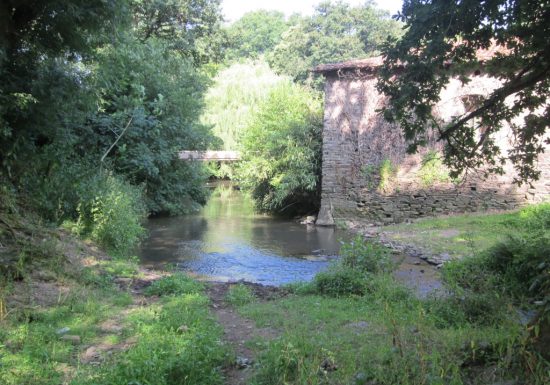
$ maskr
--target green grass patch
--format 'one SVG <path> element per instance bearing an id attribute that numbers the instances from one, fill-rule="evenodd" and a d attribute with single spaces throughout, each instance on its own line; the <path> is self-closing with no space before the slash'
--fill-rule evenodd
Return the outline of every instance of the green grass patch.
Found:
<path id="1" fill-rule="evenodd" d="M 145 293 L 148 295 L 173 295 L 194 294 L 203 291 L 204 285 L 182 273 L 174 273 L 173 275 L 167 276 L 155 281 L 146 289 Z"/>
<path id="2" fill-rule="evenodd" d="M 316 295 L 295 295 L 272 302 L 246 305 L 240 309 L 244 315 L 255 319 L 259 326 L 271 326 L 283 331 L 282 337 L 268 344 L 260 352 L 259 370 L 255 379 L 255 384 L 367 384 L 370 380 L 374 384 L 466 384 L 469 377 L 478 375 L 461 366 L 477 360 L 484 365 L 505 365 L 509 352 L 521 338 L 521 328 L 516 324 L 511 323 L 495 327 L 472 325 L 462 321 L 459 326 L 438 327 L 438 319 L 426 310 L 426 304 L 408 295 L 408 291 L 386 277 L 383 284 L 379 282 L 379 290 L 361 297 L 348 297 L 334 298 Z M 499 375 L 506 376 L 505 371 L 499 371 Z"/>
<path id="3" fill-rule="evenodd" d="M 433 384 L 486 384 L 512 381 L 519 384 L 546 384 L 550 379 L 550 366 L 544 344 L 532 342 L 549 335 L 538 335 L 538 330 L 543 330 L 545 312 L 536 309 L 543 318 L 532 327 L 521 323 L 518 308 L 534 309 L 531 302 L 541 303 L 548 299 L 548 280 L 542 280 L 541 274 L 549 270 L 539 259 L 547 258 L 548 244 L 542 223 L 548 218 L 538 209 L 536 215 L 529 215 L 529 222 L 520 223 L 522 230 L 539 229 L 531 239 L 532 247 L 506 248 L 508 259 L 501 265 L 503 244 L 477 256 L 450 263 L 443 270 L 444 290 L 425 299 L 416 298 L 410 290 L 397 282 L 384 266 L 385 253 L 356 240 L 345 246 L 342 260 L 326 272 L 318 274 L 311 283 L 288 285 L 292 295 L 270 302 L 248 304 L 238 308 L 244 316 L 254 319 L 259 327 L 274 327 L 282 332 L 281 338 L 256 346 L 260 357 L 254 385 L 358 384 L 383 385 L 398 384 L 414 385 Z M 522 290 L 527 293 L 533 281 L 538 283 L 536 292 L 519 296 L 517 277 L 524 277 Z M 526 256 L 535 259 L 535 265 L 526 260 Z"/>
<path id="4" fill-rule="evenodd" d="M 253 293 L 249 287 L 243 284 L 236 284 L 230 286 L 227 293 L 225 298 L 228 303 L 235 306 L 241 306 L 252 302 L 256 299 Z"/>
<path id="5" fill-rule="evenodd" d="M 0 322 L 0 385 L 57 385 L 61 384 L 82 385 L 108 384 L 113 385 L 144 384 L 167 385 L 191 384 L 196 385 L 214 385 L 223 383 L 221 367 L 227 364 L 229 349 L 221 342 L 222 330 L 209 313 L 209 300 L 205 294 L 203 285 L 181 274 L 175 274 L 156 281 L 149 289 L 150 293 L 162 296 L 158 301 L 146 306 L 130 308 L 134 301 L 129 293 L 119 290 L 112 282 L 113 276 L 120 274 L 131 278 L 137 275 L 134 263 L 116 260 L 102 262 L 92 268 L 81 270 L 79 276 L 62 278 L 71 289 L 67 295 L 60 295 L 56 304 L 45 307 L 36 306 L 9 308 L 6 316 Z M 81 355 L 90 346 L 114 345 L 132 341 L 125 349 L 117 349 L 110 355 L 103 355 L 100 366 L 81 362 Z M 107 321 L 117 324 L 117 330 L 104 329 L 102 325 Z M 62 336 L 78 336 L 68 338 Z"/>
<path id="6" fill-rule="evenodd" d="M 415 244 L 437 253 L 448 253 L 459 256 L 472 255 L 482 250 L 488 249 L 509 236 L 522 232 L 530 231 L 533 227 L 549 227 L 548 223 L 544 221 L 550 210 L 550 204 L 546 203 L 534 206 L 530 206 L 514 212 L 493 214 L 469 214 L 457 215 L 435 218 L 425 218 L 409 224 L 390 225 L 384 228 L 390 238 L 407 243 Z"/>

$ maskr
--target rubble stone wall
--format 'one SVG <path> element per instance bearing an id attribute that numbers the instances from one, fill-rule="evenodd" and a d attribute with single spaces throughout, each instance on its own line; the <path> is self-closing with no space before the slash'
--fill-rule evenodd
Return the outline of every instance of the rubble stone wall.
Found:
<path id="1" fill-rule="evenodd" d="M 542 171 L 541 178 L 532 186 L 519 187 L 512 183 L 514 175 L 511 165 L 506 165 L 506 173 L 501 176 L 492 175 L 486 179 L 482 173 L 468 175 L 459 181 L 452 181 L 437 156 L 440 146 L 435 137 L 429 138 L 429 145 L 417 154 L 411 155 L 406 153 L 406 143 L 399 127 L 385 121 L 376 110 L 382 108 L 385 100 L 376 89 L 376 74 L 372 73 L 359 77 L 345 76 L 340 72 L 326 73 L 323 142 L 322 187 L 322 201 L 318 221 L 319 225 L 330 225 L 340 218 L 362 216 L 377 224 L 395 223 L 426 216 L 479 211 L 513 209 L 531 202 L 546 201 L 550 199 L 550 155 L 548 150 L 539 159 L 539 167 Z M 453 79 L 441 95 L 441 101 L 436 108 L 436 114 L 445 121 L 466 112 L 469 97 L 482 98 L 501 84 L 495 79 L 479 74 L 467 85 Z M 505 149 L 510 145 L 510 133 L 504 129 L 495 140 Z"/>

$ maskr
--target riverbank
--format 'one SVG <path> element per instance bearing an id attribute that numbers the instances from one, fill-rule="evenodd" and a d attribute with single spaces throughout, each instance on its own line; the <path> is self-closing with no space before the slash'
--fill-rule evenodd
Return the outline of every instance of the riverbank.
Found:
<path id="1" fill-rule="evenodd" d="M 59 258 L 55 265 L 47 264 L 37 265 L 16 279 L 2 282 L 2 298 L 5 304 L 5 311 L 0 322 L 0 383 L 8 385 L 111 384 L 223 384 L 222 367 L 230 365 L 232 357 L 231 349 L 223 343 L 221 326 L 212 318 L 209 309 L 209 301 L 204 285 L 184 275 L 143 269 L 133 260 L 112 259 L 92 244 L 83 243 L 62 232 L 58 246 Z"/>
<path id="2" fill-rule="evenodd" d="M 70 385 L 113 384 L 252 384 L 257 385 L 308 384 L 545 384 L 550 378 L 550 366 L 543 356 L 548 334 L 535 327 L 531 305 L 526 301 L 522 304 L 492 285 L 494 277 L 481 268 L 482 264 L 464 265 L 452 262 L 443 269 L 446 286 L 444 295 L 434 294 L 421 298 L 394 277 L 389 251 L 370 245 L 348 246 L 341 262 L 309 283 L 276 288 L 244 283 L 203 283 L 179 272 L 146 270 L 134 259 L 113 259 L 92 244 L 81 241 L 62 231 L 56 232 L 58 241 L 52 248 L 57 257 L 40 260 L 9 281 L 3 281 L 0 297 L 5 305 L 0 322 L 0 383 L 10 385 L 23 384 Z"/>

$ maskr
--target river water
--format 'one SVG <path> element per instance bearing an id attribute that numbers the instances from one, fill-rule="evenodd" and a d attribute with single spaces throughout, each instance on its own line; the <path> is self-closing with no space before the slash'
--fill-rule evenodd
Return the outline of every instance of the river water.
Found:
<path id="1" fill-rule="evenodd" d="M 324 270 L 337 256 L 341 242 L 352 238 L 349 234 L 331 227 L 319 227 L 299 224 L 293 221 L 256 213 L 251 199 L 230 184 L 216 184 L 208 203 L 195 215 L 150 219 L 147 225 L 150 237 L 141 245 L 140 254 L 142 264 L 156 268 L 171 264 L 182 270 L 193 273 L 208 280 L 227 282 L 243 280 L 268 285 L 280 285 L 293 282 L 311 280 L 317 272 Z M 398 266 L 394 274 L 397 279 L 404 283 L 422 297 L 441 287 L 438 273 L 433 267 L 414 257 L 403 255 L 394 255 Z"/>
<path id="2" fill-rule="evenodd" d="M 150 219 L 147 224 L 149 236 L 142 246 L 140 252 L 142 263 L 155 267 L 170 263 L 181 269 L 216 281 L 234 281 L 243 280 L 270 285 L 279 285 L 292 282 L 310 280 L 318 272 L 327 268 L 330 262 L 338 253 L 340 241 L 350 238 L 347 234 L 333 228 L 299 224 L 291 220 L 286 220 L 254 212 L 253 203 L 249 197 L 229 184 L 220 184 L 214 189 L 206 206 L 195 215 Z"/>

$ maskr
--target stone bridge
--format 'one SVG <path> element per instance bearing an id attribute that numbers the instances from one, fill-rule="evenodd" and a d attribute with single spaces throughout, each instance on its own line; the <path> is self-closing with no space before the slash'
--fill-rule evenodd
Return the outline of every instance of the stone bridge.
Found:
<path id="1" fill-rule="evenodd" d="M 240 160 L 240 153 L 236 151 L 213 151 L 208 150 L 204 151 L 179 151 L 179 159 L 189 161 L 226 161 L 224 162 L 232 161 L 236 161 Z"/>

